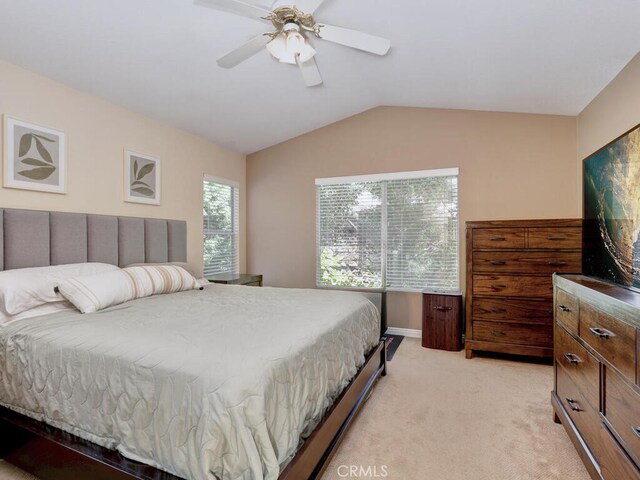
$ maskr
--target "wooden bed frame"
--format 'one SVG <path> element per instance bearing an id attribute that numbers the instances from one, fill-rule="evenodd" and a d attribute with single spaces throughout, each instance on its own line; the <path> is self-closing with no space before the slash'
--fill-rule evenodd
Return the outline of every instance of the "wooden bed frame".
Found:
<path id="1" fill-rule="evenodd" d="M 129 480 L 134 479 L 157 480 L 182 480 L 175 476 L 147 465 L 125 458 L 117 452 L 105 448 L 0 406 L 0 457 L 43 480 Z M 386 340 L 383 336 L 379 343 L 367 356 L 364 364 L 327 412 L 325 417 L 304 443 L 294 458 L 279 476 L 279 480 L 298 480 L 319 478 L 325 470 L 348 429 L 370 395 L 379 378 L 386 375 Z"/>

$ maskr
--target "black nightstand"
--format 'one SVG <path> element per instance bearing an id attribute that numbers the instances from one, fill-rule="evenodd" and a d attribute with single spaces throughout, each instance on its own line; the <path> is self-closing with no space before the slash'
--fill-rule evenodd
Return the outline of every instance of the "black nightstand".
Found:
<path id="1" fill-rule="evenodd" d="M 261 274 L 217 274 L 215 275 L 211 275 L 206 277 L 209 282 L 222 284 L 235 285 L 255 286 L 262 287 L 263 275 Z"/>

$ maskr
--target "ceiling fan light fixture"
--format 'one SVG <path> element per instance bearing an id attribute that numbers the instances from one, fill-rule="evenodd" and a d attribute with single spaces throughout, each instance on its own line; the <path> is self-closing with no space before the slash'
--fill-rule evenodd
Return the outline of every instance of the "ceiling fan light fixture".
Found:
<path id="1" fill-rule="evenodd" d="M 295 63 L 295 57 L 287 52 L 287 41 L 285 33 L 280 33 L 273 38 L 267 45 L 267 49 L 272 56 L 281 62 L 286 63 Z"/>
<path id="2" fill-rule="evenodd" d="M 272 56 L 281 62 L 296 65 L 298 56 L 303 63 L 309 60 L 317 53 L 314 48 L 310 45 L 308 41 L 299 31 L 299 27 L 295 24 L 287 24 L 281 33 L 275 36 L 267 45 L 267 49 Z"/>
<path id="3" fill-rule="evenodd" d="M 316 52 L 305 37 L 300 33 L 295 31 L 287 32 L 287 51 L 290 52 L 299 57 L 302 62 L 305 62 L 311 59 L 316 53 Z"/>
<path id="4" fill-rule="evenodd" d="M 299 55 L 299 57 L 300 61 L 305 62 L 309 61 L 311 59 L 315 56 L 316 52 L 307 42 L 306 44 L 306 48 Z"/>
<path id="5" fill-rule="evenodd" d="M 300 54 L 305 46 L 305 40 L 300 33 L 293 31 L 286 33 L 286 45 L 287 51 L 296 54 Z"/>

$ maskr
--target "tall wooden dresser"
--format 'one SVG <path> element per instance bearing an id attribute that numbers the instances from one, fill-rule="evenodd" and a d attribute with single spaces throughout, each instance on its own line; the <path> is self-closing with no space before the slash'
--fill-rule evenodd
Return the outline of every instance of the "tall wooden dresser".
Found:
<path id="1" fill-rule="evenodd" d="M 562 423 L 593 479 L 618 480 L 640 480 L 640 375 L 638 360 L 640 354 L 640 295 L 624 288 L 579 275 L 556 275 L 555 280 L 555 388 L 551 398 L 556 421 Z"/>
<path id="2" fill-rule="evenodd" d="M 582 219 L 554 220 L 476 221 L 466 223 L 466 336 L 465 345 L 467 358 L 471 358 L 474 350 L 547 357 L 553 357 L 553 295 L 552 276 L 553 272 L 566 273 L 581 273 Z"/>

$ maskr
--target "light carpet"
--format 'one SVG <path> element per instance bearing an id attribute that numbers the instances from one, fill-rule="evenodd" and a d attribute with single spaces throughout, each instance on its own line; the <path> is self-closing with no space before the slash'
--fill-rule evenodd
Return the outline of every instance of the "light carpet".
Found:
<path id="1" fill-rule="evenodd" d="M 590 480 L 587 472 L 563 427 L 554 423 L 549 394 L 553 387 L 553 368 L 549 365 L 482 357 L 465 360 L 463 352 L 447 352 L 422 348 L 418 339 L 405 338 L 389 365 L 389 374 L 381 380 L 326 471 L 323 480 L 382 478 L 399 480 Z"/>
<path id="2" fill-rule="evenodd" d="M 35 477 L 27 473 L 0 459 L 0 480 L 37 480 Z"/>

